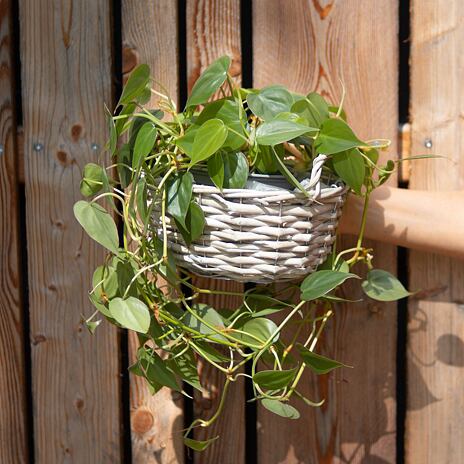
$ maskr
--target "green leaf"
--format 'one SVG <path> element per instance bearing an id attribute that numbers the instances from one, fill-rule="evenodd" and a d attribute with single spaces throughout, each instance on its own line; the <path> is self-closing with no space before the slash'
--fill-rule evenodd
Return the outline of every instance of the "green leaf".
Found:
<path id="1" fill-rule="evenodd" d="M 367 279 L 362 284 L 362 288 L 366 295 L 375 300 L 382 301 L 393 301 L 410 296 L 412 294 L 406 290 L 399 280 L 387 271 L 377 269 L 373 269 L 367 273 Z"/>
<path id="2" fill-rule="evenodd" d="M 159 355 L 153 350 L 140 347 L 137 353 L 137 358 L 143 375 L 147 380 L 155 391 L 159 390 L 162 385 L 176 391 L 181 391 L 174 374 L 167 366 L 167 363 L 161 359 Z"/>
<path id="3" fill-rule="evenodd" d="M 212 347 L 210 343 L 201 341 L 202 340 L 195 340 L 195 351 L 203 357 L 207 357 L 213 361 L 219 363 L 230 362 L 230 358 L 224 355 L 214 348 Z"/>
<path id="4" fill-rule="evenodd" d="M 120 182 L 123 188 L 127 188 L 131 182 L 132 176 L 132 172 L 130 168 L 132 164 L 132 152 L 128 143 L 121 146 L 117 152 L 117 161 L 118 165 L 117 168 Z"/>
<path id="5" fill-rule="evenodd" d="M 361 194 L 362 185 L 363 185 L 365 177 L 365 164 L 362 156 L 356 148 L 352 150 L 346 151 L 339 153 L 332 158 L 333 164 L 335 171 L 340 178 L 358 194 Z"/>
<path id="6" fill-rule="evenodd" d="M 276 145 L 292 139 L 308 132 L 316 130 L 314 128 L 288 120 L 275 119 L 264 123 L 259 126 L 256 131 L 256 140 L 259 145 Z"/>
<path id="7" fill-rule="evenodd" d="M 148 207 L 147 188 L 147 184 L 145 178 L 141 178 L 137 184 L 136 189 L 136 197 L 137 211 L 140 218 L 145 225 L 148 219 Z"/>
<path id="8" fill-rule="evenodd" d="M 134 297 L 130 297 L 124 300 L 118 297 L 111 300 L 109 304 L 109 309 L 112 316 L 120 325 L 128 329 L 143 333 L 147 333 L 150 326 L 150 313 L 148 307 L 140 300 Z"/>
<path id="9" fill-rule="evenodd" d="M 195 124 L 188 127 L 183 136 L 175 140 L 175 144 L 181 149 L 183 153 L 187 154 L 190 157 L 192 157 L 193 149 L 193 145 L 195 137 L 200 127 Z"/>
<path id="10" fill-rule="evenodd" d="M 222 157 L 224 165 L 224 175 L 223 188 L 234 189 L 240 189 L 245 187 L 249 173 L 249 169 L 246 156 L 240 152 L 234 153 L 223 153 Z"/>
<path id="11" fill-rule="evenodd" d="M 203 392 L 198 373 L 197 366 L 197 362 L 193 352 L 190 348 L 181 355 L 169 360 L 168 364 L 172 371 L 180 377 L 186 382 L 198 390 Z M 178 345 L 173 350 L 173 354 L 176 355 L 185 348 Z"/>
<path id="12" fill-rule="evenodd" d="M 271 370 L 265 370 L 258 372 L 253 375 L 253 382 L 260 386 L 260 387 L 272 390 L 278 390 L 287 387 L 294 378 L 298 367 L 290 370 L 277 371 Z"/>
<path id="13" fill-rule="evenodd" d="M 132 120 L 130 127 L 129 145 L 133 150 L 137 137 L 138 133 L 145 123 L 147 123 L 147 118 L 143 116 L 135 116 Z M 152 116 L 160 120 L 164 117 L 164 113 L 158 109 L 147 110 Z"/>
<path id="14" fill-rule="evenodd" d="M 167 212 L 185 228 L 186 227 L 185 220 L 190 204 L 192 196 L 193 180 L 193 175 L 189 172 L 177 172 L 170 176 L 167 182 Z"/>
<path id="15" fill-rule="evenodd" d="M 390 177 L 393 173 L 395 168 L 395 164 L 392 160 L 388 160 L 386 165 L 381 168 L 385 171 L 380 171 L 377 185 L 379 186 L 386 182 Z"/>
<path id="16" fill-rule="evenodd" d="M 358 139 L 351 129 L 343 120 L 332 118 L 323 122 L 320 131 L 316 140 L 316 146 L 318 153 L 329 154 L 339 153 L 352 148 L 366 145 L 365 143 Z"/>
<path id="17" fill-rule="evenodd" d="M 114 220 L 108 212 L 102 207 L 96 203 L 91 203 L 84 201 L 77 201 L 74 206 L 74 213 L 77 220 L 89 236 L 94 240 L 115 254 L 118 253 L 119 242 L 118 233 Z"/>
<path id="18" fill-rule="evenodd" d="M 101 321 L 102 320 L 99 320 L 95 321 L 84 321 L 84 323 L 89 332 L 93 335 L 94 335 L 97 328 L 100 325 Z"/>
<path id="19" fill-rule="evenodd" d="M 254 318 L 247 321 L 242 325 L 236 328 L 246 333 L 235 334 L 234 337 L 241 340 L 246 344 L 258 345 L 266 342 L 277 329 L 277 325 L 272 320 L 260 317 L 262 318 Z M 273 343 L 277 341 L 280 335 L 277 332 L 272 341 Z"/>
<path id="20" fill-rule="evenodd" d="M 353 278 L 360 278 L 354 274 L 330 270 L 322 270 L 320 271 L 316 271 L 305 278 L 300 287 L 302 292 L 301 298 L 306 301 L 314 300 L 323 296 L 341 284 L 348 279 Z"/>
<path id="21" fill-rule="evenodd" d="M 257 93 L 251 93 L 247 95 L 247 103 L 249 108 L 255 115 L 264 120 L 272 120 L 278 113 L 289 111 L 294 101 L 290 92 L 282 86 L 274 85 L 262 89 Z"/>
<path id="22" fill-rule="evenodd" d="M 150 67 L 146 64 L 141 64 L 134 69 L 131 73 L 123 89 L 122 94 L 119 101 L 117 106 L 126 104 L 130 102 L 135 99 L 144 92 L 150 80 Z"/>
<path id="23" fill-rule="evenodd" d="M 195 134 L 190 157 L 191 158 L 190 167 L 208 158 L 220 149 L 223 145 L 227 137 L 228 130 L 222 121 L 218 119 L 211 119 L 202 125 Z"/>
<path id="24" fill-rule="evenodd" d="M 176 225 L 178 229 L 181 233 L 187 245 L 189 245 L 197 239 L 203 234 L 205 223 L 205 218 L 204 213 L 202 209 L 196 202 L 192 200 L 189 207 L 185 220 L 185 226 L 176 220 Z"/>
<path id="25" fill-rule="evenodd" d="M 285 418 L 292 419 L 297 419 L 301 416 L 298 410 L 289 404 L 276 400 L 266 398 L 261 400 L 261 404 L 268 410 L 273 413 Z"/>
<path id="26" fill-rule="evenodd" d="M 110 152 L 111 156 L 114 153 L 117 145 L 117 133 L 115 123 L 111 112 L 105 105 L 105 110 L 107 121 L 109 132 L 109 139 L 107 143 L 107 147 Z"/>
<path id="27" fill-rule="evenodd" d="M 88 197 L 96 194 L 102 189 L 103 185 L 103 178 L 106 174 L 102 166 L 98 165 L 94 163 L 89 163 L 84 167 L 83 176 L 80 184 L 80 188 L 81 194 Z"/>
<path id="28" fill-rule="evenodd" d="M 223 56 L 215 61 L 209 66 L 208 66 L 195 83 L 186 104 L 186 107 L 195 106 L 205 103 L 221 86 L 226 79 L 231 60 L 228 56 Z"/>
<path id="29" fill-rule="evenodd" d="M 211 179 L 216 186 L 218 188 L 222 190 L 224 182 L 224 162 L 222 154 L 220 153 L 216 153 L 209 158 L 207 163 L 208 173 Z"/>
<path id="30" fill-rule="evenodd" d="M 291 109 L 292 112 L 296 113 L 306 119 L 308 125 L 319 128 L 325 120 L 329 118 L 329 113 L 328 106 L 324 98 L 317 93 L 313 92 L 308 95 L 306 99 L 300 100 L 294 103 Z"/>
<path id="31" fill-rule="evenodd" d="M 228 132 L 227 138 L 224 143 L 225 148 L 232 151 L 239 149 L 245 142 L 244 138 L 237 134 L 243 134 L 242 123 L 246 123 L 245 112 L 243 108 L 241 112 L 242 116 L 242 122 L 240 120 L 240 106 L 235 100 L 225 99 L 221 99 L 207 104 L 196 120 L 196 125 L 202 125 L 212 119 L 220 119 L 229 128 L 233 130 Z"/>
<path id="32" fill-rule="evenodd" d="M 208 161 L 208 174 L 216 186 L 220 189 L 224 188 L 235 189 L 240 189 L 245 187 L 249 173 L 249 169 L 246 156 L 242 152 L 228 153 L 219 152 L 212 156 Z"/>
<path id="33" fill-rule="evenodd" d="M 261 173 L 266 174 L 276 174 L 279 170 L 279 165 L 276 160 L 272 150 L 272 147 L 268 146 L 262 146 L 258 145 L 258 151 L 254 165 L 257 170 Z M 276 151 L 278 157 L 282 158 L 284 155 L 284 150 L 282 145 L 276 145 L 274 148 Z"/>
<path id="34" fill-rule="evenodd" d="M 133 152 L 132 167 L 135 169 L 139 167 L 142 163 L 145 158 L 151 151 L 155 143 L 157 135 L 157 129 L 155 125 L 151 122 L 146 122 L 140 129 L 137 134 L 134 146 Z"/>
<path id="35" fill-rule="evenodd" d="M 203 451 L 211 444 L 219 438 L 219 436 L 216 436 L 216 437 L 203 441 L 191 439 L 189 438 L 184 438 L 184 445 L 194 450 L 199 452 Z"/>
<path id="36" fill-rule="evenodd" d="M 301 356 L 304 363 L 310 368 L 318 375 L 325 374 L 337 368 L 342 367 L 351 367 L 339 362 L 315 353 L 309 350 L 301 344 L 297 343 L 297 348 Z"/>
<path id="37" fill-rule="evenodd" d="M 192 304 L 192 310 L 205 322 L 219 331 L 224 330 L 224 321 L 215 309 L 208 305 L 200 303 Z M 199 320 L 191 312 L 187 312 L 183 320 L 184 324 L 193 329 L 205 335 L 208 335 L 210 340 L 217 341 L 217 340 L 226 341 L 226 338 Z"/>
<path id="38" fill-rule="evenodd" d="M 118 278 L 117 274 L 112 266 L 100 266 L 95 269 L 93 274 L 92 281 L 92 285 L 94 290 L 93 294 L 97 297 L 100 302 L 102 302 L 106 299 L 111 299 L 117 295 L 118 289 Z"/>

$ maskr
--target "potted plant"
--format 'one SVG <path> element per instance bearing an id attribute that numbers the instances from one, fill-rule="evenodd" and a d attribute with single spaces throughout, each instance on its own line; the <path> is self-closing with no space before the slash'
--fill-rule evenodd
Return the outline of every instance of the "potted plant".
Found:
<path id="1" fill-rule="evenodd" d="M 85 321 L 93 333 L 100 321 L 93 318 L 100 313 L 112 324 L 137 332 L 140 343 L 135 364 L 130 368 L 133 373 L 144 377 L 154 393 L 164 386 L 183 392 L 182 381 L 202 391 L 197 369 L 198 358 L 224 373 L 225 382 L 218 411 L 210 419 L 196 419 L 185 433 L 186 446 L 203 451 L 216 437 L 200 442 L 189 437 L 194 426 L 206 427 L 216 420 L 227 399 L 227 388 L 241 375 L 244 363 L 251 363 L 251 376 L 256 400 L 273 413 L 293 419 L 300 417 L 297 408 L 288 401 L 294 398 L 312 406 L 323 404 L 304 397 L 298 390 L 298 383 L 306 367 L 319 376 L 344 365 L 317 353 L 316 344 L 336 302 L 341 300 L 336 291 L 348 278 L 359 282 L 367 297 L 384 301 L 396 300 L 409 294 L 397 279 L 385 271 L 373 269 L 371 250 L 362 247 L 366 213 L 370 192 L 388 179 L 395 167 L 393 160 L 379 166 L 379 151 L 390 144 L 386 140 L 361 141 L 347 123 L 342 104 L 333 106 L 315 91 L 302 96 L 276 85 L 258 89 L 237 88 L 228 73 L 230 58 L 222 57 L 209 66 L 198 79 L 181 113 L 166 92 L 155 90 L 147 64 L 135 68 L 124 87 L 115 115 L 108 112 L 110 165 L 90 163 L 84 169 L 80 192 L 91 199 L 75 203 L 75 216 L 87 233 L 110 252 L 95 272 L 89 297 L 97 312 Z M 227 311 L 197 302 L 200 295 L 223 292 L 196 287 L 191 274 L 257 283 L 241 295 L 241 305 L 234 310 Z M 365 206 L 356 247 L 345 250 L 332 249 L 338 220 L 347 191 L 364 198 Z M 367 267 L 367 277 L 363 280 L 350 270 L 356 263 Z M 149 110 L 144 106 L 154 92 L 160 99 L 159 108 Z M 282 330 L 291 323 L 295 329 L 288 340 Z M 114 217 L 118 218 L 123 230 L 121 243 Z"/>

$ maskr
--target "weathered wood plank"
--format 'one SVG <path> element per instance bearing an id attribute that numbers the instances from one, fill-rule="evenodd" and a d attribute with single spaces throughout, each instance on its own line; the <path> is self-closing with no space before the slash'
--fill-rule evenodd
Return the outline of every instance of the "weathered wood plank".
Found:
<path id="1" fill-rule="evenodd" d="M 367 139 L 377 136 L 391 138 L 395 146 L 397 130 L 397 3 L 391 0 L 330 2 L 293 0 L 255 0 L 253 6 L 253 64 L 254 86 L 258 87 L 275 83 L 281 83 L 296 91 L 306 92 L 315 89 L 321 92 L 330 100 L 338 102 L 341 95 L 340 79 L 348 91 L 345 105 L 351 123 L 360 136 Z M 302 383 L 309 398 L 315 399 L 326 398 L 326 403 L 320 409 L 310 409 L 302 404 L 298 405 L 303 417 L 298 421 L 285 421 L 260 408 L 258 415 L 259 422 L 258 461 L 262 463 L 370 462 L 379 457 L 390 463 L 395 461 L 395 401 L 396 305 L 377 305 L 366 303 L 340 307 L 319 346 L 319 350 L 356 367 L 352 370 L 342 370 L 329 377 L 314 378 L 308 374 Z M 395 250 L 382 244 L 376 247 L 375 266 L 395 271 Z M 394 145 L 390 153 L 396 153 Z"/>
<path id="2" fill-rule="evenodd" d="M 13 82 L 14 76 L 12 53 L 12 6 L 10 0 L 0 0 L 0 67 L 3 71 L 0 75 L 0 244 L 0 266 L 1 270 L 0 287 L 0 408 L 1 412 L 0 417 L 0 461 L 5 463 L 24 462 L 28 461 L 25 393 L 27 388 L 26 384 L 24 360 L 24 344 L 27 337 L 24 333 L 22 312 L 20 268 L 20 253 L 21 242 L 19 232 L 18 164 Z"/>
<path id="3" fill-rule="evenodd" d="M 409 303 L 408 360 L 408 391 L 405 447 L 407 463 L 460 463 L 464 461 L 464 440 L 463 421 L 464 399 L 462 387 L 464 380 L 464 266 L 462 262 L 426 253 L 411 252 L 409 264 L 411 289 L 422 289 Z M 464 37 L 464 4 L 458 0 L 412 0 L 411 91 L 412 153 L 432 152 L 444 155 L 451 160 L 423 160 L 412 163 L 410 188 L 433 190 L 462 190 L 464 186 L 464 152 L 463 124 L 464 101 L 462 95 L 462 74 L 464 67 L 462 44 Z M 450 206 L 449 214 L 459 214 L 458 205 Z M 428 151 L 424 146 L 427 139 L 431 140 L 432 148 Z M 445 221 L 447 211 L 443 211 Z"/>
<path id="4" fill-rule="evenodd" d="M 175 102 L 178 98 L 177 3 L 169 0 L 141 2 L 123 0 L 122 6 L 123 71 L 125 76 L 139 63 L 149 63 L 153 77 L 166 88 Z M 131 426 L 133 463 L 156 464 L 181 463 L 184 459 L 184 451 L 181 431 L 183 427 L 182 398 L 179 394 L 164 388 L 155 395 L 151 394 L 144 379 L 130 374 Z M 138 347 L 138 341 L 135 334 L 129 334 L 130 358 L 135 360 L 135 354 Z M 149 105 L 156 106 L 156 97 L 154 96 Z"/>
<path id="5" fill-rule="evenodd" d="M 74 218 L 72 206 L 80 198 L 79 183 L 84 164 L 96 158 L 97 153 L 90 147 L 96 142 L 101 148 L 107 139 L 103 103 L 112 104 L 111 5 L 107 0 L 78 2 L 69 1 L 20 0 L 23 112 L 24 116 L 25 170 L 29 274 L 35 462 L 47 464 L 67 462 L 98 463 L 116 463 L 121 461 L 118 332 L 108 324 L 102 324 L 93 339 L 79 322 L 82 314 L 90 315 L 92 310 L 87 295 L 93 270 L 104 258 L 104 250 L 87 237 Z"/>
<path id="6" fill-rule="evenodd" d="M 232 58 L 231 75 L 240 83 L 241 65 L 240 22 L 240 5 L 238 0 L 187 0 L 187 77 L 189 91 L 201 73 L 212 61 L 226 54 Z M 206 430 L 198 429 L 194 436 L 199 440 L 220 435 L 220 440 L 202 453 L 194 453 L 194 463 L 208 463 L 239 464 L 245 461 L 244 385 L 243 381 L 238 381 L 229 389 L 228 402 L 217 422 Z M 210 417 L 217 408 L 224 380 L 224 376 L 213 369 L 201 369 L 201 381 L 206 390 L 205 395 L 196 394 L 194 412 L 196 417 Z M 198 287 L 227 291 L 242 291 L 243 286 L 233 282 L 196 278 L 195 283 Z M 202 300 L 216 308 L 235 309 L 239 303 L 239 298 L 216 296 Z"/>

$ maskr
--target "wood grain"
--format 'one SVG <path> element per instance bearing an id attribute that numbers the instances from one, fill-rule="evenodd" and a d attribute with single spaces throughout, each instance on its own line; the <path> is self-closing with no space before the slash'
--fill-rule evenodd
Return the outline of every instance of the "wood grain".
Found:
<path id="1" fill-rule="evenodd" d="M 126 77 L 136 65 L 143 63 L 149 64 L 153 77 L 165 87 L 175 102 L 178 98 L 177 35 L 177 4 L 169 0 L 140 2 L 125 0 L 122 3 L 123 70 Z M 164 388 L 155 395 L 151 394 L 144 379 L 131 374 L 130 383 L 132 451 L 134 464 L 159 464 L 180 463 L 184 461 L 184 451 L 181 431 L 183 427 L 182 398 L 179 394 Z M 134 360 L 139 341 L 134 333 L 129 335 L 130 357 Z M 151 106 L 156 107 L 156 96 L 150 102 Z"/>
<path id="2" fill-rule="evenodd" d="M 94 268 L 103 261 L 104 249 L 88 238 L 73 216 L 73 204 L 80 198 L 79 183 L 84 164 L 97 158 L 90 146 L 94 143 L 103 146 L 107 137 L 103 103 L 112 104 L 111 11 L 110 2 L 104 0 L 79 2 L 68 0 L 20 0 L 22 79 L 24 130 L 25 175 L 29 277 L 35 460 L 38 464 L 71 463 L 121 463 L 119 353 L 117 330 L 108 324 L 102 324 L 93 338 L 80 323 L 82 313 L 89 316 L 93 311 L 87 296 Z"/>
<path id="3" fill-rule="evenodd" d="M 301 0 L 255 0 L 253 4 L 253 71 L 255 87 L 281 83 L 296 91 L 306 92 L 316 89 L 336 104 L 341 96 L 341 79 L 347 91 L 345 104 L 350 122 L 361 138 L 385 137 L 392 139 L 391 157 L 395 151 L 397 131 L 397 3 L 390 0 L 305 1 Z M 311 409 L 299 403 L 302 418 L 298 421 L 286 421 L 259 408 L 258 417 L 258 462 L 265 464 L 292 463 L 382 462 L 395 462 L 396 304 L 383 305 L 366 302 L 360 304 L 339 307 L 317 350 L 356 367 L 342 370 L 328 377 L 315 378 L 307 374 L 302 383 L 304 392 L 311 399 L 326 398 L 326 402 L 320 409 Z M 395 272 L 395 250 L 384 245 L 376 245 L 375 250 L 375 266 Z"/>
<path id="4" fill-rule="evenodd" d="M 464 380 L 464 264 L 459 261 L 426 253 L 410 252 L 410 289 L 421 291 L 409 303 L 408 357 L 408 392 L 405 446 L 407 463 L 460 463 L 464 461 L 464 440 L 463 421 L 464 399 L 462 387 Z M 458 0 L 412 0 L 411 89 L 412 153 L 440 153 L 449 160 L 421 160 L 412 164 L 409 188 L 446 191 L 464 189 L 464 153 L 463 122 L 464 102 L 462 90 L 462 76 L 464 68 L 462 45 L 464 38 L 464 4 Z M 450 205 L 449 214 L 462 214 L 462 205 Z M 432 148 L 428 150 L 423 145 L 428 138 L 432 141 Z M 448 212 L 443 211 L 445 221 Z"/>
<path id="5" fill-rule="evenodd" d="M 201 73 L 212 61 L 226 54 L 232 58 L 230 73 L 240 83 L 241 67 L 240 24 L 240 4 L 238 0 L 187 0 L 187 78 L 189 91 Z M 203 453 L 194 453 L 194 463 L 205 463 L 239 464 L 245 462 L 244 382 L 238 381 L 230 387 L 227 405 L 216 423 L 206 430 L 198 430 L 195 435 L 196 440 L 220 435 L 220 439 Z M 210 417 L 217 408 L 224 380 L 224 376 L 215 370 L 206 368 L 201 370 L 201 379 L 206 391 L 205 395 L 196 394 L 194 414 L 198 417 Z M 196 278 L 195 283 L 198 287 L 227 291 L 242 291 L 243 286 L 235 282 Z M 215 296 L 202 300 L 218 309 L 235 309 L 240 302 L 237 298 Z"/>
<path id="6" fill-rule="evenodd" d="M 0 0 L 0 7 L 0 84 L 0 142 L 2 150 L 0 156 L 0 267 L 2 271 L 0 275 L 0 376 L 0 435 L 0 463 L 28 462 L 26 415 L 26 384 L 24 359 L 24 343 L 28 336 L 24 332 L 22 310 L 20 268 L 20 245 L 24 246 L 20 239 L 19 229 L 18 167 L 14 94 L 14 85 L 11 0 Z"/>

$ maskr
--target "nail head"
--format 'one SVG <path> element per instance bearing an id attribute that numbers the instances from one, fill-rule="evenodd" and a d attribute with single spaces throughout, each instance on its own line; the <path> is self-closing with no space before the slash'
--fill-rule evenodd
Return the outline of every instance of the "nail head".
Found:
<path id="1" fill-rule="evenodd" d="M 433 144 L 431 139 L 425 139 L 424 142 L 424 146 L 427 148 L 432 148 Z"/>
<path id="2" fill-rule="evenodd" d="M 93 142 L 91 145 L 91 149 L 94 151 L 98 151 L 100 147 L 97 143 Z"/>
<path id="3" fill-rule="evenodd" d="M 0 144 L 0 154 L 1 156 L 4 152 L 4 145 L 2 144 Z"/>
<path id="4" fill-rule="evenodd" d="M 44 145 L 38 142 L 37 142 L 33 144 L 33 147 L 34 151 L 38 152 L 42 151 L 44 147 L 42 146 Z"/>

